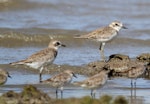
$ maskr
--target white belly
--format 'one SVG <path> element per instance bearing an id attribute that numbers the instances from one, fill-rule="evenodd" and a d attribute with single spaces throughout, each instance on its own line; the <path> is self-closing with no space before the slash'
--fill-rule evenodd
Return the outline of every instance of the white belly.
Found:
<path id="1" fill-rule="evenodd" d="M 43 64 L 43 62 L 35 62 L 31 63 L 26 63 L 26 65 L 30 67 L 35 69 L 39 69 Z"/>
<path id="2" fill-rule="evenodd" d="M 107 35 L 101 36 L 98 38 L 97 37 L 97 41 L 104 42 L 110 41 L 111 40 L 118 35 L 116 34 L 118 33 L 114 33 L 114 34 L 106 36 Z"/>

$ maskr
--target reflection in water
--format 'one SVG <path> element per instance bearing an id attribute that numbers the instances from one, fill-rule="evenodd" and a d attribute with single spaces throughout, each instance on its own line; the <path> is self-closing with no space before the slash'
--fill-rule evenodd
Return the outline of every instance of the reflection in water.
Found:
<path id="1" fill-rule="evenodd" d="M 144 100 L 143 93 L 144 94 L 145 93 L 140 92 L 140 91 L 139 87 L 138 89 L 135 83 L 132 87 L 131 85 L 130 92 L 131 95 L 129 99 L 129 104 L 147 104 Z M 146 95 L 144 95 L 144 96 L 148 96 Z M 136 93 L 139 92 L 138 94 Z M 141 95 L 142 93 L 142 97 Z M 149 103 L 148 102 L 148 104 L 149 104 Z"/>
<path id="2" fill-rule="evenodd" d="M 131 96 L 130 99 L 131 97 L 130 102 L 132 104 L 137 104 L 136 101 L 137 101 L 136 96 L 136 84 L 132 85 L 134 86 L 131 85 L 131 90 L 130 88 L 131 94 Z"/>

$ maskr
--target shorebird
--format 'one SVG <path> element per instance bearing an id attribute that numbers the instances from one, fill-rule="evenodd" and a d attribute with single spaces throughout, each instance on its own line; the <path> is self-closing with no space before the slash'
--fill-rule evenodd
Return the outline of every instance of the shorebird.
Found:
<path id="1" fill-rule="evenodd" d="M 56 40 L 53 40 L 49 43 L 48 47 L 28 57 L 27 59 L 16 62 L 10 63 L 12 65 L 20 65 L 18 64 L 22 65 L 26 65 L 30 67 L 35 69 L 39 69 L 39 81 L 43 80 L 42 79 L 42 74 L 44 67 L 50 64 L 52 64 L 56 57 L 58 52 L 58 48 L 61 46 L 65 47 L 65 45 L 61 43 L 62 42 Z"/>
<path id="2" fill-rule="evenodd" d="M 11 77 L 7 71 L 0 69 L 0 85 L 2 85 L 6 83 L 7 79 L 7 77 L 11 78 Z"/>
<path id="3" fill-rule="evenodd" d="M 136 81 L 137 78 L 142 76 L 145 72 L 146 70 L 146 66 L 145 68 L 144 63 L 138 62 L 131 62 L 129 68 L 129 70 L 127 72 L 127 77 L 131 79 L 131 87 L 133 87 L 133 80 L 135 80 L 134 82 L 134 86 L 136 86 Z"/>
<path id="4" fill-rule="evenodd" d="M 107 42 L 111 40 L 116 36 L 117 36 L 119 31 L 120 31 L 121 28 L 126 29 L 127 29 L 121 22 L 117 21 L 113 21 L 113 22 L 108 25 L 108 26 L 100 28 L 96 30 L 91 32 L 91 33 L 84 35 L 78 36 L 80 37 L 74 37 L 77 38 L 81 38 L 95 40 L 99 42 L 100 42 L 100 46 L 99 48 L 101 57 L 103 61 L 105 61 L 104 48 L 104 47 L 106 43 Z"/>
<path id="5" fill-rule="evenodd" d="M 65 71 L 54 76 L 46 80 L 40 82 L 50 84 L 52 86 L 56 88 L 56 98 L 58 98 L 58 88 L 60 88 L 61 92 L 61 99 L 63 96 L 63 87 L 71 82 L 72 78 L 77 76 L 72 72 L 74 71 L 66 70 Z"/>
<path id="6" fill-rule="evenodd" d="M 103 87 L 104 85 L 107 81 L 108 77 L 108 72 L 110 71 L 103 70 L 97 74 L 86 79 L 80 82 L 75 82 L 72 84 L 83 87 L 84 88 L 91 89 L 91 97 L 94 98 L 95 98 L 96 89 Z"/>

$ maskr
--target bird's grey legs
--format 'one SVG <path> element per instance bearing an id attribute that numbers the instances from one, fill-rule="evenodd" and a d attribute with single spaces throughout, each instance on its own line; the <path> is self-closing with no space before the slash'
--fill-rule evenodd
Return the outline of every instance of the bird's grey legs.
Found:
<path id="1" fill-rule="evenodd" d="M 40 70 L 39 78 L 39 82 L 43 81 L 42 80 L 42 77 L 43 67 L 41 67 Z"/>
<path id="2" fill-rule="evenodd" d="M 131 78 L 131 87 L 133 87 L 133 80 Z"/>
<path id="3" fill-rule="evenodd" d="M 136 79 L 131 79 L 131 87 L 136 87 Z M 134 86 L 133 84 L 133 80 L 135 80 L 134 82 Z"/>
<path id="4" fill-rule="evenodd" d="M 61 100 L 63 97 L 63 87 L 60 88 L 61 92 Z M 56 89 L 56 99 L 58 99 L 58 86 Z"/>
<path id="5" fill-rule="evenodd" d="M 104 61 L 105 62 L 104 49 L 105 44 L 106 43 L 102 42 L 100 44 L 99 51 L 100 49 L 100 54 L 103 62 Z"/>
<path id="6" fill-rule="evenodd" d="M 58 99 L 58 88 L 56 88 L 56 99 Z"/>
<path id="7" fill-rule="evenodd" d="M 95 94 L 96 92 L 93 88 L 91 91 L 91 96 L 93 100 L 95 98 Z"/>
<path id="8" fill-rule="evenodd" d="M 61 87 L 61 100 L 63 97 L 63 87 Z"/>

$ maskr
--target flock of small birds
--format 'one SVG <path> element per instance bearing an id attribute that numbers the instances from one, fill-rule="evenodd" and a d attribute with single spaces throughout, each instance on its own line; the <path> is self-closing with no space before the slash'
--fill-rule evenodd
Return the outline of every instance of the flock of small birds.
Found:
<path id="1" fill-rule="evenodd" d="M 58 48 L 60 47 L 64 47 L 67 45 L 65 45 L 59 41 L 55 40 L 53 40 L 49 43 L 48 47 L 32 55 L 24 60 L 19 61 L 10 63 L 12 65 L 25 65 L 35 69 L 39 70 L 39 82 L 42 83 L 46 83 L 56 88 L 56 99 L 58 96 L 58 88 L 62 89 L 61 90 L 61 98 L 63 95 L 63 89 L 64 85 L 69 84 L 71 81 L 73 77 L 77 77 L 74 73 L 73 71 L 67 70 L 56 75 L 46 80 L 42 80 L 42 73 L 46 66 L 52 64 L 56 57 L 58 52 Z M 118 21 L 111 22 L 108 26 L 100 28 L 88 34 L 79 36 L 74 38 L 81 38 L 94 40 L 100 42 L 100 46 L 99 48 L 101 56 L 102 61 L 106 61 L 104 53 L 104 47 L 106 43 L 107 42 L 111 40 L 116 36 L 117 36 L 121 28 L 126 29 L 127 29 L 122 23 Z M 108 79 L 108 76 L 109 70 L 102 70 L 102 71 L 80 82 L 75 82 L 72 84 L 86 88 L 91 89 L 91 97 L 94 98 L 95 98 L 96 89 L 101 87 L 104 86 Z M 140 66 L 135 67 L 131 67 L 131 69 L 128 73 L 128 77 L 131 78 L 136 78 L 142 74 L 144 73 L 145 69 L 139 65 Z M 7 71 L 0 69 L 0 83 L 1 85 L 5 83 L 7 81 L 7 77 L 10 77 L 9 73 Z M 137 70 L 137 69 L 142 69 L 138 71 Z"/>

